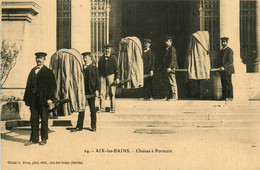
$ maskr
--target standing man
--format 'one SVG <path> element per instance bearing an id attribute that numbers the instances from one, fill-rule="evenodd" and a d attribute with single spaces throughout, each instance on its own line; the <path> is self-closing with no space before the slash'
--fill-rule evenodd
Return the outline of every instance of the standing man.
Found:
<path id="1" fill-rule="evenodd" d="M 228 46 L 227 47 L 229 38 L 227 37 L 222 37 L 221 40 L 222 49 L 219 51 L 218 55 L 220 71 L 222 88 L 222 99 L 225 100 L 229 101 L 233 100 L 233 93 L 232 78 L 232 74 L 236 73 L 235 72 L 234 66 L 233 63 L 234 59 L 233 58 L 233 50 L 229 47 Z"/>
<path id="2" fill-rule="evenodd" d="M 101 86 L 100 97 L 100 111 L 103 112 L 105 111 L 105 100 L 107 85 L 109 89 L 110 102 L 111 108 L 111 113 L 115 113 L 115 98 L 116 84 L 120 83 L 119 82 L 119 71 L 117 59 L 113 56 L 111 54 L 112 48 L 111 50 L 112 46 L 111 44 L 106 44 L 105 46 L 104 44 L 105 51 L 105 55 L 101 56 L 98 65 L 98 70 L 99 68 Z"/>
<path id="3" fill-rule="evenodd" d="M 143 92 L 144 96 L 144 100 L 152 101 L 152 75 L 153 77 L 154 72 L 154 68 L 155 56 L 153 52 L 150 48 L 152 41 L 153 40 L 148 39 L 144 39 L 144 44 L 145 48 L 143 56 L 144 68 L 144 73 L 145 75 L 149 74 L 151 77 L 145 78 L 144 81 Z"/>
<path id="4" fill-rule="evenodd" d="M 31 133 L 29 142 L 24 145 L 27 146 L 38 143 L 39 139 L 39 115 L 41 118 L 41 137 L 42 141 L 38 144 L 43 145 L 47 144 L 48 134 L 48 117 L 49 113 L 48 108 L 54 98 L 56 87 L 56 83 L 53 72 L 47 68 L 44 64 L 45 58 L 47 54 L 44 52 L 35 52 L 37 66 L 32 69 L 28 77 L 24 97 L 25 104 L 30 107 L 31 115 L 30 121 L 31 125 Z"/>
<path id="5" fill-rule="evenodd" d="M 166 46 L 165 63 L 166 70 L 167 74 L 168 82 L 168 88 L 167 96 L 166 100 L 168 101 L 177 100 L 178 98 L 178 93 L 176 80 L 175 75 L 175 69 L 178 67 L 177 62 L 176 50 L 175 47 L 172 46 L 172 37 L 166 37 L 165 42 Z"/>
<path id="6" fill-rule="evenodd" d="M 90 113 L 91 121 L 91 131 L 95 132 L 96 130 L 96 115 L 95 100 L 95 96 L 98 96 L 100 89 L 99 75 L 97 67 L 93 65 L 93 56 L 91 56 L 91 52 L 84 52 L 83 54 L 82 52 L 83 59 L 85 63 L 83 72 L 84 74 L 85 94 L 87 99 L 91 114 Z M 83 112 L 79 112 L 76 128 L 77 129 L 72 129 L 71 132 L 75 132 L 80 131 L 83 129 L 84 116 L 85 116 L 84 110 Z M 93 95 L 93 96 L 94 97 L 87 97 L 91 95 Z"/>

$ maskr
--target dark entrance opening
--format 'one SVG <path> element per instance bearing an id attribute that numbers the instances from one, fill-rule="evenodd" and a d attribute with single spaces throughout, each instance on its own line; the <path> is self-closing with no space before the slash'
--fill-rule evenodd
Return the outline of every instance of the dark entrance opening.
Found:
<path id="1" fill-rule="evenodd" d="M 164 36 L 173 36 L 173 46 L 176 46 L 178 63 L 179 68 L 183 68 L 190 34 L 191 34 L 199 30 L 199 20 L 198 1 L 186 1 L 160 0 L 162 1 L 154 0 L 124 0 L 122 3 L 122 37 L 133 36 L 138 37 L 141 41 L 145 38 L 149 38 L 153 41 L 151 47 L 156 56 L 155 73 L 153 81 L 153 98 L 161 98 L 165 97 L 166 89 L 167 86 L 163 64 L 165 52 L 165 43 Z M 189 94 L 186 79 L 186 73 L 176 73 L 179 93 L 179 98 L 188 98 Z M 124 95 L 127 97 L 142 97 L 142 89 L 131 90 L 124 91 Z"/>

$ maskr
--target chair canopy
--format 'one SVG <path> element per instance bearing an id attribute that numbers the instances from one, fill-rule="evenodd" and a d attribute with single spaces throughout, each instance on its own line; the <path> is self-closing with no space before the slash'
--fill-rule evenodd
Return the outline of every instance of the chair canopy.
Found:
<path id="1" fill-rule="evenodd" d="M 55 96 L 57 100 L 62 99 L 66 99 L 70 98 L 71 102 L 63 105 L 63 109 L 59 115 L 65 115 L 63 116 L 69 115 L 73 112 L 77 112 L 82 111 L 85 109 L 85 90 L 84 86 L 83 63 L 83 58 L 79 51 L 78 51 L 74 49 L 60 49 L 60 50 L 54 53 L 51 58 L 50 63 L 50 68 L 53 72 L 54 73 L 57 85 L 57 91 L 55 95 Z"/>
<path id="2" fill-rule="evenodd" d="M 209 79 L 210 77 L 210 68 L 211 70 L 210 62 L 210 58 L 209 54 L 210 48 L 209 35 L 208 31 L 199 31 L 191 35 L 189 44 L 188 49 L 187 61 L 188 77 L 189 79 L 200 80 L 205 79 Z"/>
<path id="3" fill-rule="evenodd" d="M 120 79 L 123 80 L 131 79 L 131 82 L 126 83 L 123 87 L 128 88 L 138 88 L 143 86 L 143 61 L 142 57 L 143 53 L 141 41 L 136 37 L 125 37 L 127 38 L 122 38 L 120 43 L 119 46 L 119 50 L 118 61 L 119 65 Z"/>

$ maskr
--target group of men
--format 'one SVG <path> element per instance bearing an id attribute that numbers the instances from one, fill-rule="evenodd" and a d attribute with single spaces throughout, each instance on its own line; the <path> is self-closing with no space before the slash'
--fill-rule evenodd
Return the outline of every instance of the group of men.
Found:
<path id="1" fill-rule="evenodd" d="M 168 101 L 177 100 L 178 98 L 178 93 L 176 80 L 175 75 L 175 69 L 178 67 L 177 60 L 176 50 L 174 46 L 172 46 L 173 40 L 172 42 L 173 37 L 168 36 L 166 37 L 165 38 L 165 42 L 166 48 L 164 62 L 164 67 L 166 68 L 168 87 L 166 99 Z M 144 39 L 144 51 L 143 55 L 144 69 L 144 74 L 146 75 L 150 75 L 150 77 L 144 79 L 143 98 L 144 96 L 143 100 L 151 101 L 152 99 L 152 79 L 154 74 L 154 70 L 155 56 L 153 52 L 150 47 L 151 47 L 152 41 L 151 39 Z"/>
<path id="2" fill-rule="evenodd" d="M 218 60 L 217 64 L 219 68 L 220 72 L 222 88 L 222 100 L 231 101 L 233 100 L 233 93 L 232 76 L 235 72 L 234 65 L 233 66 L 234 60 L 233 55 L 234 55 L 233 51 L 228 45 L 229 37 L 221 37 L 221 43 L 222 47 L 218 53 Z M 166 100 L 169 101 L 174 101 L 178 99 L 178 92 L 176 80 L 175 75 L 175 71 L 178 66 L 177 61 L 176 50 L 174 46 L 172 46 L 172 37 L 166 37 L 165 41 L 166 47 L 166 51 L 164 61 L 164 65 L 166 69 L 168 81 L 168 88 Z M 154 64 L 155 58 L 154 54 L 150 48 L 152 41 L 149 39 L 144 39 L 144 46 L 145 48 L 143 56 L 144 62 L 144 74 L 150 74 L 151 77 L 144 79 L 144 100 L 148 100 L 148 101 L 152 100 L 152 77 L 154 73 Z"/>
<path id="3" fill-rule="evenodd" d="M 29 74 L 24 97 L 25 104 L 30 107 L 31 115 L 30 121 L 31 125 L 31 129 L 30 140 L 24 145 L 27 146 L 38 143 L 41 145 L 47 144 L 48 134 L 48 117 L 49 113 L 48 106 L 53 103 L 55 91 L 56 91 L 56 81 L 53 72 L 44 65 L 44 62 L 47 54 L 43 52 L 35 52 L 36 60 L 36 65 Z M 117 60 L 115 56 L 111 55 L 112 48 L 112 44 L 105 44 L 105 51 L 104 55 L 100 57 L 97 67 L 92 64 L 94 59 L 90 52 L 86 52 L 82 53 L 85 64 L 83 72 L 84 76 L 85 90 L 85 94 L 88 102 L 91 114 L 91 130 L 96 132 L 96 116 L 95 97 L 87 97 L 91 95 L 98 96 L 100 91 L 100 112 L 105 112 L 105 98 L 107 93 L 107 89 L 109 89 L 109 93 L 111 109 L 111 113 L 115 113 L 115 97 L 116 85 L 120 83 L 119 78 L 119 70 Z M 219 63 L 222 86 L 223 99 L 228 100 L 233 100 L 233 90 L 231 76 L 234 72 L 233 59 L 233 50 L 227 46 L 228 42 L 228 38 L 224 36 L 221 40 L 223 48 L 219 52 Z M 166 70 L 168 82 L 168 91 L 166 101 L 178 100 L 178 96 L 177 85 L 175 75 L 175 70 L 178 66 L 177 62 L 176 49 L 172 45 L 172 37 L 166 37 L 165 41 L 166 47 L 164 62 Z M 152 78 L 154 74 L 154 70 L 155 56 L 151 49 L 152 39 L 144 39 L 144 47 L 145 47 L 143 55 L 144 69 L 144 74 L 149 74 L 150 76 L 144 80 L 144 100 L 152 100 Z M 83 127 L 84 117 L 85 115 L 83 111 L 79 112 L 77 124 L 75 129 L 72 129 L 72 132 L 82 131 Z M 41 117 L 41 142 L 39 142 L 39 117 Z"/>
<path id="4" fill-rule="evenodd" d="M 53 72 L 44 65 L 45 60 L 47 55 L 44 51 L 35 53 L 36 59 L 36 65 L 31 71 L 28 77 L 24 97 L 25 104 L 30 107 L 31 115 L 30 119 L 31 127 L 31 131 L 30 138 L 29 142 L 25 143 L 25 146 L 29 146 L 33 144 L 38 144 L 43 145 L 47 144 L 48 134 L 48 120 L 49 112 L 48 107 L 53 103 L 55 91 L 57 90 L 56 83 Z M 91 114 L 90 113 L 91 121 L 91 131 L 96 132 L 96 116 L 95 97 L 100 95 L 100 110 L 101 112 L 105 111 L 105 103 L 106 90 L 109 86 L 109 94 L 111 102 L 111 113 L 115 113 L 115 87 L 119 82 L 117 61 L 115 57 L 111 55 L 111 45 L 107 44 L 105 47 L 105 53 L 100 59 L 97 67 L 93 65 L 94 59 L 90 52 L 85 52 L 81 54 L 85 63 L 83 72 L 84 76 L 85 91 L 86 99 L 87 99 Z M 84 111 L 80 111 L 78 117 L 76 128 L 71 130 L 71 132 L 81 131 L 83 128 L 84 117 L 85 117 Z M 41 140 L 43 141 L 39 142 L 39 119 L 41 116 Z M 89 96 L 95 96 L 93 97 L 87 97 Z"/>

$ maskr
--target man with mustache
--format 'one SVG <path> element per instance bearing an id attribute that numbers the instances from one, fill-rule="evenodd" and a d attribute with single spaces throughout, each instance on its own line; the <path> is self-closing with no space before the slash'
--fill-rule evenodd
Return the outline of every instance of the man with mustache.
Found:
<path id="1" fill-rule="evenodd" d="M 98 65 L 98 67 L 100 75 L 101 90 L 100 91 L 100 112 L 104 112 L 105 110 L 105 100 L 107 85 L 109 89 L 110 103 L 111 109 L 111 113 L 115 113 L 115 98 L 116 84 L 120 83 L 119 82 L 119 69 L 117 60 L 115 56 L 111 55 L 112 47 L 112 45 L 111 44 L 107 44 L 105 45 L 104 46 L 105 50 L 105 54 L 104 55 L 100 57 Z"/>
<path id="2" fill-rule="evenodd" d="M 84 74 L 85 94 L 86 96 L 95 94 L 96 98 L 98 96 L 100 89 L 100 82 L 98 69 L 93 63 L 94 59 L 90 52 L 84 52 L 83 54 L 82 52 L 83 59 L 85 63 L 83 72 Z M 92 97 L 87 99 L 90 110 L 91 124 L 91 131 L 94 132 L 96 131 L 96 120 L 97 122 L 96 114 L 95 101 L 95 97 Z M 71 132 L 74 132 L 81 131 L 83 128 L 84 119 L 85 115 L 84 111 L 80 112 L 79 113 L 76 128 L 77 129 L 72 129 Z"/>
<path id="3" fill-rule="evenodd" d="M 45 59 L 47 54 L 44 52 L 35 52 L 37 66 L 32 69 L 28 77 L 24 97 L 25 104 L 30 107 L 31 115 L 30 119 L 31 127 L 31 133 L 29 142 L 25 143 L 25 146 L 27 146 L 38 143 L 39 139 L 39 117 L 41 117 L 41 137 L 42 141 L 38 144 L 43 145 L 47 144 L 48 134 L 48 117 L 49 113 L 48 108 L 54 98 L 56 87 L 56 83 L 53 72 L 44 65 Z"/>
<path id="4" fill-rule="evenodd" d="M 234 66 L 233 63 L 234 62 L 233 55 L 234 54 L 232 49 L 229 47 L 228 46 L 228 42 L 229 38 L 227 37 L 222 37 L 221 40 L 222 49 L 219 51 L 218 56 L 219 66 L 221 71 L 220 73 L 221 77 L 222 91 L 222 99 L 228 101 L 234 100 L 233 99 L 233 93 L 232 78 L 232 74 L 236 73 L 235 72 Z"/>

